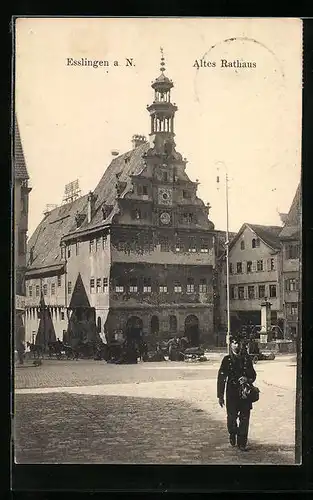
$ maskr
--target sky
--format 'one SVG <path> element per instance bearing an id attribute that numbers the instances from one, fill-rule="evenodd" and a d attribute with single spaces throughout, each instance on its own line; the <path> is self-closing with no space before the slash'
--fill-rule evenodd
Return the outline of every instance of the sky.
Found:
<path id="1" fill-rule="evenodd" d="M 199 181 L 198 196 L 211 205 L 210 218 L 218 229 L 226 229 L 225 175 L 227 170 L 229 181 L 229 229 L 237 232 L 244 222 L 269 225 L 280 225 L 279 212 L 288 212 L 301 175 L 302 25 L 299 19 L 130 18 L 17 18 L 15 32 L 16 62 L 15 87 L 15 108 L 31 186 L 29 214 L 29 237 L 41 221 L 47 204 L 61 205 L 66 184 L 78 178 L 82 195 L 94 189 L 112 159 L 111 151 L 115 149 L 122 153 L 131 149 L 132 134 L 150 135 L 150 118 L 146 108 L 153 100 L 152 80 L 160 75 L 160 46 L 164 51 L 167 76 L 173 80 L 172 100 L 179 107 L 175 117 L 176 148 L 188 161 L 186 171 L 192 181 Z M 109 61 L 109 66 L 96 67 L 67 65 L 67 58 Z M 255 68 L 220 67 L 222 58 L 228 62 L 255 62 Z M 202 60 L 215 66 L 195 67 Z M 126 66 L 126 58 L 133 59 L 133 66 Z M 112 66 L 115 59 L 119 66 Z"/>

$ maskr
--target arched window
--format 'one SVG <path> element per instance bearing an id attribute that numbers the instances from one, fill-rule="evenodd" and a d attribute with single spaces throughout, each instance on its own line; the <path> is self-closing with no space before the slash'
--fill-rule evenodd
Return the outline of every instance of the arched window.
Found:
<path id="1" fill-rule="evenodd" d="M 98 317 L 97 320 L 97 332 L 100 333 L 101 331 L 101 317 Z"/>
<path id="2" fill-rule="evenodd" d="M 241 243 L 240 247 L 241 245 L 241 250 L 244 250 L 245 248 L 245 243 L 242 239 Z"/>
<path id="3" fill-rule="evenodd" d="M 151 329 L 151 334 L 155 334 L 159 332 L 159 321 L 158 317 L 154 315 L 155 316 L 152 316 L 150 325 Z"/>
<path id="4" fill-rule="evenodd" d="M 170 315 L 169 318 L 169 324 L 170 332 L 176 332 L 177 330 L 177 317 L 174 315 Z"/>
<path id="5" fill-rule="evenodd" d="M 254 237 L 252 240 L 252 248 L 256 248 L 256 240 Z"/>

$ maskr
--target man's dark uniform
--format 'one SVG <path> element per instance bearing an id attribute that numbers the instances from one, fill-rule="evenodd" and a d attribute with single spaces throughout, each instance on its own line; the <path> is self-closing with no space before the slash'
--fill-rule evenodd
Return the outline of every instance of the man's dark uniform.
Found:
<path id="1" fill-rule="evenodd" d="M 225 384 L 226 386 L 226 399 L 227 421 L 227 426 L 230 437 L 233 440 L 237 434 L 237 445 L 240 447 L 245 447 L 247 443 L 248 432 L 249 426 L 250 412 L 252 408 L 252 404 L 246 400 L 240 398 L 240 384 L 238 381 L 240 377 L 246 377 L 249 383 L 253 383 L 256 378 L 256 373 L 249 355 L 243 354 L 235 355 L 232 353 L 223 358 L 218 374 L 217 385 L 217 396 L 220 400 L 224 398 Z M 237 424 L 237 418 L 239 418 L 239 427 Z"/>

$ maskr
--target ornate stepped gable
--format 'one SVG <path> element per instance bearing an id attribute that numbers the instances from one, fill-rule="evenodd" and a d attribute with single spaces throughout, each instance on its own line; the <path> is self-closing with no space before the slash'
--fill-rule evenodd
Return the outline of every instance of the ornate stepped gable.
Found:
<path id="1" fill-rule="evenodd" d="M 123 203 L 133 201 L 137 185 L 143 180 L 147 180 L 150 184 L 157 185 L 162 183 L 162 174 L 167 171 L 168 177 L 163 189 L 163 196 L 169 188 L 173 193 L 173 203 L 172 210 L 177 212 L 180 207 L 196 206 L 202 215 L 200 220 L 193 228 L 213 230 L 214 226 L 212 222 L 208 220 L 208 208 L 196 194 L 198 182 L 192 182 L 185 171 L 187 161 L 175 150 L 174 133 L 174 116 L 177 109 L 176 105 L 171 103 L 170 91 L 174 85 L 164 74 L 165 68 L 164 58 L 162 53 L 161 66 L 161 75 L 152 84 L 155 94 L 155 99 L 148 109 L 151 119 L 150 142 L 145 141 L 143 136 L 134 136 L 133 141 L 134 148 L 127 152 L 114 158 L 104 173 L 99 183 L 91 195 L 94 202 L 90 220 L 88 220 L 88 195 L 82 196 L 73 202 L 59 207 L 51 211 L 38 226 L 28 243 L 28 251 L 27 260 L 29 269 L 36 269 L 62 263 L 60 244 L 63 237 L 67 237 L 71 239 L 112 224 L 118 223 Z M 192 194 L 192 199 L 183 199 L 174 202 L 175 192 L 185 190 Z M 155 211 L 159 201 L 157 196 L 150 200 Z M 159 197 L 162 196 L 160 189 Z"/>
<path id="2" fill-rule="evenodd" d="M 212 230 L 215 226 L 207 219 L 208 209 L 196 194 L 198 182 L 192 182 L 185 171 L 187 161 L 175 150 L 174 133 L 174 115 L 177 110 L 177 106 L 171 102 L 170 92 L 174 85 L 172 81 L 164 75 L 165 68 L 164 57 L 162 51 L 161 66 L 161 75 L 151 83 L 155 94 L 153 103 L 147 106 L 151 119 L 150 141 L 146 142 L 143 136 L 133 136 L 134 149 L 127 152 L 113 159 L 93 193 L 95 201 L 91 220 L 85 219 L 78 230 L 70 236 L 97 229 L 109 224 L 120 222 L 120 216 L 128 201 L 141 201 L 150 202 L 153 206 L 153 211 L 156 212 L 156 205 L 162 205 L 165 209 L 167 203 L 163 203 L 161 197 L 169 194 L 172 199 L 171 211 L 176 211 L 180 207 L 197 206 L 203 216 L 196 226 L 200 229 Z M 138 196 L 138 188 L 145 180 L 149 184 L 150 196 Z M 187 199 L 178 200 L 176 194 L 178 190 L 181 192 L 185 189 L 188 195 Z M 159 192 L 156 196 L 156 185 L 165 184 L 159 188 Z M 150 220 L 148 225 L 153 225 L 155 221 Z M 167 180 L 163 180 L 166 173 Z"/>

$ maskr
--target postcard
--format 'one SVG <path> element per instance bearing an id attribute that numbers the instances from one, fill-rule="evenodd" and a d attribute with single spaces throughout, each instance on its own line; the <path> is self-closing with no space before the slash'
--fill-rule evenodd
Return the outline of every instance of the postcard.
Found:
<path id="1" fill-rule="evenodd" d="M 17 17 L 14 21 L 14 97 L 12 106 L 15 240 L 14 249 L 14 282 L 15 310 L 12 334 L 14 341 L 14 462 L 20 464 L 296 465 L 301 463 L 300 380 L 296 370 L 301 356 L 301 168 L 302 72 L 302 20 L 289 18 L 159 18 Z"/>

